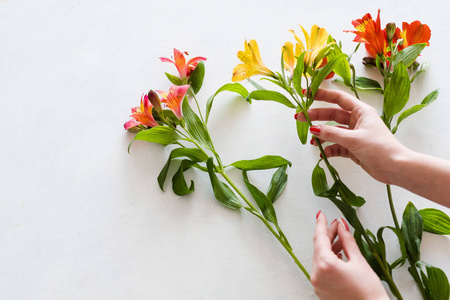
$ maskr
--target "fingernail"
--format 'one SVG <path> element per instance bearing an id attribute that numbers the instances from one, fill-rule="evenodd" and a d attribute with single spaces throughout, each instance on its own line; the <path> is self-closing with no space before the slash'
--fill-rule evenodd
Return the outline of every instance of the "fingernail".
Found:
<path id="1" fill-rule="evenodd" d="M 350 231 L 349 228 L 348 224 L 347 223 L 344 219 L 340 218 L 339 220 L 338 218 L 338 222 L 348 231 Z"/>
<path id="2" fill-rule="evenodd" d="M 300 113 L 296 113 L 294 116 L 294 117 L 297 121 L 297 118 L 299 114 Z"/>
<path id="3" fill-rule="evenodd" d="M 302 92 L 305 96 L 306 93 L 306 89 L 303 89 Z"/>
<path id="4" fill-rule="evenodd" d="M 337 256 L 339 259 L 342 259 L 343 255 L 342 257 L 342 253 L 338 253 Z"/>
<path id="5" fill-rule="evenodd" d="M 333 222 L 332 220 L 332 224 L 331 222 L 330 226 L 334 224 L 334 223 L 338 221 L 337 220 L 336 218 Z"/>
<path id="6" fill-rule="evenodd" d="M 320 135 L 321 131 L 321 127 L 319 126 L 311 126 L 310 128 L 310 132 L 315 135 L 317 136 Z"/>
<path id="7" fill-rule="evenodd" d="M 321 210 L 319 210 L 316 216 L 316 220 L 318 218 L 321 213 Z"/>
<path id="8" fill-rule="evenodd" d="M 321 153 L 320 154 L 320 158 L 323 159 L 323 157 Z"/>
<path id="9" fill-rule="evenodd" d="M 314 142 L 315 138 L 314 137 L 310 140 L 310 144 L 313 145 L 314 145 Z"/>

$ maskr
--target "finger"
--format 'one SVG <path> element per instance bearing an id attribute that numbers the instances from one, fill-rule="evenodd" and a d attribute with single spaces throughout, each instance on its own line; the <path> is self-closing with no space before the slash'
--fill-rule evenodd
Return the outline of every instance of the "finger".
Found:
<path id="1" fill-rule="evenodd" d="M 328 239 L 327 221 L 325 216 L 323 213 L 319 212 L 317 216 L 316 222 L 316 226 L 313 243 L 314 241 L 314 256 L 319 258 L 323 256 L 325 253 L 329 253 L 331 250 L 331 243 L 329 237 Z"/>
<path id="2" fill-rule="evenodd" d="M 311 121 L 335 121 L 341 124 L 349 125 L 351 116 L 351 112 L 338 108 L 333 108 L 330 107 L 326 108 L 316 108 L 308 110 L 308 115 Z M 306 122 L 306 118 L 302 112 L 296 115 L 297 120 L 304 122 Z"/>
<path id="3" fill-rule="evenodd" d="M 334 145 L 327 146 L 324 150 L 325 154 L 327 158 L 334 157 L 340 157 L 349 158 L 351 154 L 346 148 L 341 146 L 337 144 L 332 144 Z"/>
<path id="4" fill-rule="evenodd" d="M 342 247 L 345 254 L 348 260 L 357 260 L 363 257 L 358 247 L 354 238 L 347 228 L 340 224 L 340 226 L 338 226 L 338 232 L 339 238 L 341 241 Z M 344 219 L 340 219 L 343 223 L 347 224 Z"/>
<path id="5" fill-rule="evenodd" d="M 330 243 L 333 243 L 337 236 L 338 232 L 338 228 L 339 222 L 338 224 L 337 219 L 335 219 L 330 225 L 327 231 L 327 235 L 330 241 Z"/>
<path id="6" fill-rule="evenodd" d="M 357 106 L 365 104 L 349 94 L 342 91 L 336 90 L 323 89 L 319 89 L 316 93 L 314 99 L 320 101 L 325 101 L 325 102 L 338 104 L 339 106 L 345 110 L 351 111 Z"/>
<path id="7" fill-rule="evenodd" d="M 355 138 L 359 135 L 354 130 L 350 130 L 336 126 L 324 125 L 319 125 L 310 127 L 310 132 L 322 140 L 332 142 L 340 145 L 348 149 L 351 149 L 355 147 L 355 143 L 357 143 L 357 139 Z"/>
<path id="8" fill-rule="evenodd" d="M 338 238 L 332 245 L 332 250 L 336 255 L 339 254 L 340 250 L 341 252 L 343 248 L 342 247 L 342 243 L 340 239 Z"/>

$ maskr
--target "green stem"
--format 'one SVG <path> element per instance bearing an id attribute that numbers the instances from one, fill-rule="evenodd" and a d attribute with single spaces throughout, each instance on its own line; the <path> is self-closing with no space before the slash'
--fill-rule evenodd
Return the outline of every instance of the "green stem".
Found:
<path id="1" fill-rule="evenodd" d="M 283 246 L 289 254 L 290 254 L 294 261 L 301 270 L 308 280 L 310 280 L 310 275 L 295 255 L 292 250 L 288 242 L 283 240 L 279 234 L 278 234 L 264 217 L 259 214 L 257 209 L 247 198 L 234 183 L 222 169 L 220 169 L 219 172 L 224 178 L 242 198 L 253 212 L 258 214 L 258 217 L 277 239 Z M 284 235 L 280 228 L 280 232 Z"/>
<path id="2" fill-rule="evenodd" d="M 396 214 L 392 196 L 391 187 L 390 185 L 386 185 L 388 196 L 390 209 L 392 216 L 396 229 L 400 230 L 400 228 Z"/>

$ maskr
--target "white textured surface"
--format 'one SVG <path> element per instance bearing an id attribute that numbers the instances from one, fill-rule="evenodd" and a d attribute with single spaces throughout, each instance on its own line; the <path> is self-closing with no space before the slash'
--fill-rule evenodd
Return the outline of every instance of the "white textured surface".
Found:
<path id="1" fill-rule="evenodd" d="M 316 23 L 343 42 L 347 53 L 354 48 L 353 35 L 343 33 L 343 29 L 352 29 L 350 21 L 381 8 L 382 22 L 421 20 L 432 28 L 431 46 L 423 52 L 422 58 L 431 61 L 431 69 L 414 83 L 411 105 L 419 103 L 428 92 L 441 86 L 440 98 L 431 106 L 403 123 L 397 137 L 408 146 L 422 152 L 450 159 L 450 100 L 449 29 L 448 25 L 449 2 L 443 1 L 321 1 L 155 1 L 83 0 L 37 1 L 3 0 L 0 4 L 0 131 L 1 135 L 0 162 L 2 177 L 0 184 L 0 295 L 5 299 L 314 299 L 312 288 L 279 244 L 256 218 L 247 213 L 228 210 L 214 201 L 206 173 L 190 172 L 189 176 L 196 181 L 196 192 L 184 198 L 174 196 L 168 183 L 165 193 L 159 190 L 156 178 L 168 155 L 168 148 L 136 141 L 129 156 L 126 150 L 132 136 L 122 129 L 132 106 L 136 106 L 142 93 L 151 89 L 169 89 L 163 72 L 176 73 L 173 66 L 159 62 L 158 57 L 171 55 L 173 47 L 207 57 L 207 74 L 201 94 L 202 104 L 221 85 L 230 81 L 233 67 L 238 63 L 235 53 L 243 48 L 244 39 L 257 39 L 264 59 L 269 68 L 278 69 L 280 48 L 288 40 L 294 40 L 287 30 L 301 24 L 308 28 Z M 251 106 L 231 94 L 223 94 L 215 101 L 210 122 L 213 139 L 225 162 L 271 154 L 282 155 L 293 162 L 286 191 L 276 204 L 279 220 L 299 259 L 310 269 L 315 215 L 320 208 L 331 220 L 341 215 L 328 201 L 314 197 L 310 185 L 310 174 L 318 156 L 317 149 L 301 146 L 296 138 L 292 111 L 271 103 L 255 103 Z M 374 181 L 348 160 L 333 159 L 333 163 L 351 188 L 369 201 L 359 212 L 364 224 L 372 230 L 391 223 L 384 186 Z M 450 275 L 450 238 L 424 234 L 423 259 L 442 268 Z M 436 206 L 400 188 L 393 188 L 398 214 L 410 200 L 419 208 Z M 418 292 L 407 271 L 403 269 L 394 274 L 405 299 L 418 299 Z M 360 65 L 363 50 L 353 58 L 360 74 L 371 73 Z M 361 93 L 365 100 L 379 108 L 379 98 L 369 93 Z M 270 175 L 263 173 L 253 177 L 254 182 L 266 183 Z M 393 253 L 397 254 L 394 238 L 390 236 Z M 333 83 L 327 83 L 329 88 L 342 88 Z M 239 173 L 231 173 L 238 180 Z"/>

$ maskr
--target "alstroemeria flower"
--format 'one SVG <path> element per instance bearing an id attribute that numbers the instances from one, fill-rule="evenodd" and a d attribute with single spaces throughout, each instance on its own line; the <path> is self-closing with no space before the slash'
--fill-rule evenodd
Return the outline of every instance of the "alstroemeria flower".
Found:
<path id="1" fill-rule="evenodd" d="M 260 54 L 258 45 L 256 41 L 252 39 L 248 44 L 246 39 L 245 44 L 245 51 L 239 51 L 237 55 L 239 59 L 244 63 L 242 64 L 238 64 L 233 70 L 232 82 L 241 81 L 255 75 L 274 76 L 274 73 L 267 68 L 262 61 Z"/>
<path id="2" fill-rule="evenodd" d="M 304 56 L 304 62 L 306 66 L 311 66 L 320 51 L 327 46 L 328 34 L 325 28 L 321 28 L 314 24 L 311 29 L 311 34 L 309 35 L 307 31 L 301 26 L 302 31 L 305 38 L 306 47 L 300 37 L 296 34 L 294 30 L 289 30 L 294 36 L 297 42 L 296 47 L 300 53 L 307 51 Z M 319 65 L 322 63 L 320 62 L 317 64 Z"/>
<path id="3" fill-rule="evenodd" d="M 183 99 L 189 87 L 189 85 L 181 85 L 183 86 L 172 85 L 168 92 L 159 91 L 155 91 L 160 94 L 161 98 L 161 102 L 165 104 L 175 115 L 180 121 L 183 117 L 182 118 L 181 104 Z"/>
<path id="4" fill-rule="evenodd" d="M 295 45 L 295 51 L 294 49 L 294 45 L 290 42 L 286 42 L 282 49 L 284 65 L 285 69 L 291 73 L 293 73 L 297 63 L 297 57 L 301 54 L 300 49 L 300 45 L 298 44 Z"/>
<path id="5" fill-rule="evenodd" d="M 358 30 L 354 31 L 349 31 L 347 30 L 343 32 L 351 32 L 356 34 L 354 41 L 359 43 L 360 42 L 365 44 L 366 49 L 370 55 L 370 56 L 375 58 L 378 55 L 387 55 L 387 47 L 386 32 L 381 29 L 380 14 L 380 10 L 378 10 L 378 15 L 376 21 L 373 20 L 370 13 L 365 14 L 362 19 L 359 19 L 352 21 L 352 25 Z"/>
<path id="6" fill-rule="evenodd" d="M 144 125 L 150 127 L 155 127 L 160 125 L 153 119 L 152 110 L 153 107 L 149 101 L 148 95 L 144 94 L 141 98 L 141 103 L 139 107 L 132 108 L 132 114 L 129 116 L 133 118 L 124 124 L 124 129 L 128 130 L 131 128 L 141 125 Z"/>
<path id="7" fill-rule="evenodd" d="M 399 51 L 411 45 L 421 43 L 427 43 L 427 46 L 429 46 L 429 42 L 431 35 L 431 31 L 429 27 L 425 24 L 423 24 L 419 21 L 415 21 L 410 24 L 403 22 L 402 27 L 402 31 L 398 30 L 394 38 L 403 39 L 403 44 L 398 47 Z"/>
<path id="8" fill-rule="evenodd" d="M 189 59 L 186 63 L 186 59 L 184 55 L 184 54 L 189 55 L 186 51 L 184 53 L 176 49 L 174 49 L 174 57 L 173 55 L 174 60 L 168 59 L 170 58 L 160 57 L 161 62 L 168 62 L 173 63 L 176 67 L 179 73 L 180 79 L 184 80 L 190 76 L 197 65 L 199 61 L 206 61 L 206 57 L 196 57 Z"/>

